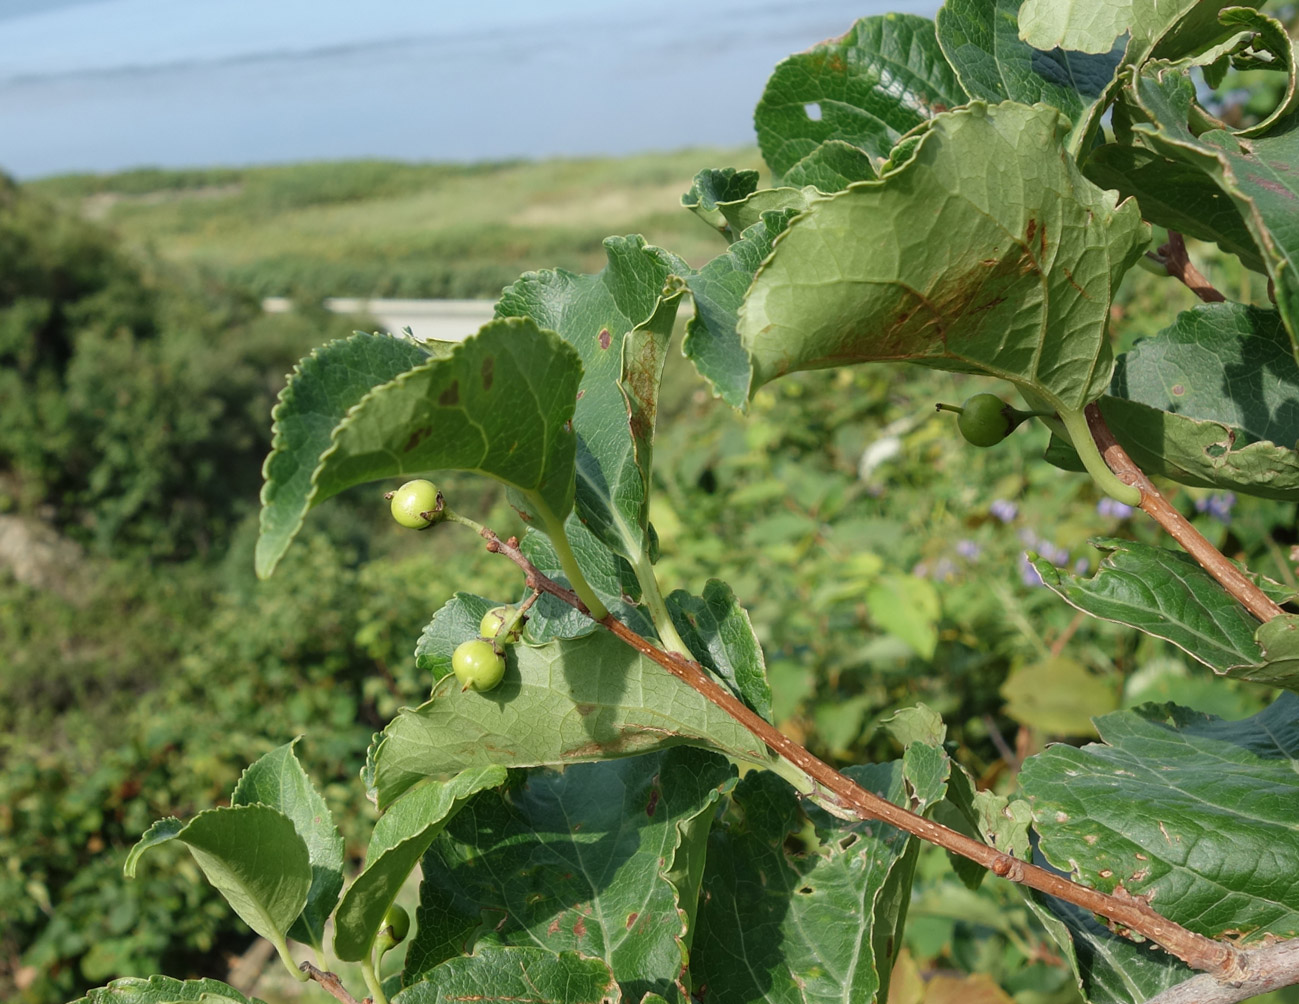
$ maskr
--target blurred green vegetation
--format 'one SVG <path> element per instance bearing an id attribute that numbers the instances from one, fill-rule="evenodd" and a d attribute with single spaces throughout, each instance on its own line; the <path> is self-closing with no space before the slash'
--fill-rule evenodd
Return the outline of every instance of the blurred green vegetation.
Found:
<path id="1" fill-rule="evenodd" d="M 368 809 L 355 779 L 373 730 L 428 691 L 410 656 L 423 624 L 456 588 L 501 598 L 522 591 L 516 572 L 452 526 L 413 536 L 388 520 L 379 485 L 349 493 L 309 516 L 307 531 L 268 584 L 251 576 L 258 482 L 274 396 L 298 356 L 359 323 L 304 308 L 291 315 L 261 315 L 259 295 L 491 295 L 524 267 L 601 268 L 603 235 L 636 230 L 699 263 L 722 244 L 675 200 L 704 164 L 752 166 L 756 155 L 697 152 L 660 157 L 452 167 L 369 163 L 66 178 L 0 188 L 0 666 L 0 999 L 28 1004 L 62 1001 L 120 974 L 221 975 L 252 940 L 183 856 L 162 848 L 133 883 L 120 875 L 125 853 L 152 820 L 222 804 L 246 763 L 294 736 L 359 859 Z M 1088 482 L 1042 463 L 1046 431 L 1027 425 L 996 450 L 971 449 L 933 404 L 1009 387 L 903 366 L 802 374 L 771 385 L 741 417 L 715 400 L 684 359 L 672 357 L 664 379 L 652 514 L 663 548 L 657 571 L 665 592 L 724 578 L 750 610 L 767 655 L 780 727 L 839 764 L 898 755 L 875 726 L 896 708 L 924 701 L 945 715 L 954 752 L 985 786 L 1009 787 L 1019 762 L 1049 740 L 1086 741 L 1090 712 L 1169 698 L 1229 718 L 1257 711 L 1269 694 L 1219 680 L 1177 650 L 1077 615 L 1024 574 L 1026 548 L 1075 569 L 1095 568 L 1094 534 L 1157 539 L 1153 526 L 1105 503 Z M 975 895 L 954 880 L 942 855 L 926 855 L 907 938 L 908 964 L 926 972 L 991 972 L 1021 1004 L 1075 1000 L 1069 975 L 1013 892 L 991 880 Z M 1169 487 L 1170 497 L 1227 553 L 1276 578 L 1291 578 L 1295 507 Z M 1112 314 L 1120 347 L 1155 331 L 1194 300 L 1182 287 L 1135 270 Z M 438 479 L 455 507 L 509 534 L 522 526 L 491 483 L 455 475 Z M 1199 247 L 1196 260 L 1223 288 L 1263 296 L 1235 264 Z"/>
<path id="2" fill-rule="evenodd" d="M 262 296 L 291 296 L 303 302 L 334 296 L 437 298 L 494 298 L 524 270 L 557 267 L 590 272 L 603 266 L 602 240 L 610 234 L 637 232 L 699 265 L 712 256 L 715 239 L 678 205 L 695 172 L 709 164 L 758 167 L 757 150 L 734 151 L 696 150 L 630 157 L 450 165 L 365 161 L 197 171 L 140 170 L 105 176 L 68 176 L 33 182 L 31 187 L 71 209 L 92 216 L 132 246 L 149 248 L 166 261 L 189 265 Z"/>

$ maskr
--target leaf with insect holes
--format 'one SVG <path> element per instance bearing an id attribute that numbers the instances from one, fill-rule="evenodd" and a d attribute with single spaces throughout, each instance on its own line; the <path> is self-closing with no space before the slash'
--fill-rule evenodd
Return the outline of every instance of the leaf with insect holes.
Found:
<path id="1" fill-rule="evenodd" d="M 859 19 L 846 34 L 789 57 L 775 68 L 754 114 L 759 146 L 774 175 L 785 185 L 834 184 L 829 175 L 865 174 L 859 166 L 845 162 L 843 146 L 853 147 L 874 158 L 884 159 L 904 134 L 934 115 L 967 102 L 966 95 L 939 47 L 932 21 L 915 15 L 894 13 Z"/>
<path id="2" fill-rule="evenodd" d="M 1299 696 L 1284 692 L 1270 707 L 1243 721 L 1228 721 L 1173 705 L 1148 705 L 1099 717 L 1095 722 L 1103 743 L 1077 749 L 1058 744 L 1025 762 L 1020 781 L 1032 802 L 1042 853 L 1057 867 L 1070 869 L 1076 879 L 1109 893 L 1121 885 L 1132 896 L 1144 896 L 1165 917 L 1209 938 L 1232 936 L 1253 943 L 1267 935 L 1283 938 L 1299 935 L 1299 833 L 1293 807 L 1299 803 Z"/>

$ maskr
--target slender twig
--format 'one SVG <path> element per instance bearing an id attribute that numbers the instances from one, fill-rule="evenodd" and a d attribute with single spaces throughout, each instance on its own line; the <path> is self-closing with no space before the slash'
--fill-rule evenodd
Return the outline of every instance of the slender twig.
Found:
<path id="1" fill-rule="evenodd" d="M 1282 615 L 1284 611 L 1215 547 L 1171 504 L 1134 462 L 1114 437 L 1097 405 L 1091 403 L 1085 410 L 1088 426 L 1105 462 L 1121 480 L 1137 487 L 1141 492 L 1140 507 L 1149 515 L 1240 603 L 1254 616 L 1264 622 Z"/>
<path id="2" fill-rule="evenodd" d="M 305 961 L 300 964 L 299 969 L 307 974 L 308 978 L 321 984 L 323 988 L 343 1004 L 362 1004 L 344 988 L 339 977 L 334 973 L 320 970 L 309 961 Z"/>
<path id="3" fill-rule="evenodd" d="M 770 749 L 810 778 L 817 786 L 819 796 L 863 819 L 880 820 L 978 863 L 999 876 L 1059 898 L 1111 919 L 1118 925 L 1155 942 L 1194 968 L 1234 979 L 1238 952 L 1233 946 L 1190 932 L 1154 911 L 1144 899 L 1122 892 L 1112 895 L 1077 884 L 1057 874 L 1014 857 L 949 828 L 900 807 L 854 783 L 757 715 L 694 662 L 680 654 L 665 652 L 607 613 L 599 622 L 621 640 L 668 671 L 731 716 Z M 590 614 L 576 594 L 543 575 L 522 553 L 515 538 L 504 541 L 486 528 L 482 533 L 489 551 L 504 554 L 522 570 L 529 587 L 550 593 L 577 610 Z"/>
<path id="4" fill-rule="evenodd" d="M 1182 234 L 1175 231 L 1168 231 L 1168 243 L 1161 246 L 1153 257 L 1164 266 L 1168 273 L 1183 283 L 1204 302 L 1224 302 L 1226 299 L 1190 261 Z"/>

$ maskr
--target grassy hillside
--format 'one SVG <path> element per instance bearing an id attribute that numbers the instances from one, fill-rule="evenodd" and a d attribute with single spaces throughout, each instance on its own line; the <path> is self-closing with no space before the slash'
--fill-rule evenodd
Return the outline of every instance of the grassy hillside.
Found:
<path id="1" fill-rule="evenodd" d="M 165 260 L 201 268 L 262 295 L 293 295 L 306 299 L 327 295 L 492 298 L 522 271 L 556 266 L 587 272 L 603 267 L 602 239 L 608 234 L 637 232 L 700 265 L 717 252 L 717 238 L 678 202 L 701 165 L 759 168 L 756 149 L 646 154 L 624 159 L 592 159 L 450 165 L 361 161 L 234 169 L 167 171 L 149 169 L 104 176 L 65 176 L 32 183 L 31 188 L 112 229 L 130 245 L 147 247 Z"/>

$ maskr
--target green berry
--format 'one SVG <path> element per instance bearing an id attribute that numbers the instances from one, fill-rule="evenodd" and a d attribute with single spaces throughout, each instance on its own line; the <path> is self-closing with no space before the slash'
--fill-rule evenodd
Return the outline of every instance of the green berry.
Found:
<path id="1" fill-rule="evenodd" d="M 454 674 L 461 683 L 464 690 L 489 691 L 501 683 L 505 670 L 505 658 L 498 653 L 490 642 L 477 638 L 461 643 L 452 655 L 452 666 Z"/>
<path id="2" fill-rule="evenodd" d="M 407 482 L 391 494 L 391 512 L 395 520 L 404 527 L 415 529 L 424 529 L 441 519 L 443 506 L 439 492 L 432 482 L 422 479 L 418 479 Z M 433 518 L 426 518 L 423 513 L 431 513 Z"/>
<path id="3" fill-rule="evenodd" d="M 973 445 L 980 447 L 991 447 L 1003 441 L 1020 422 L 1019 413 L 995 395 L 988 393 L 980 393 L 969 398 L 962 407 L 957 419 L 958 428 L 964 438 Z"/>
<path id="4" fill-rule="evenodd" d="M 393 944 L 398 944 L 406 938 L 409 932 L 411 921 L 407 910 L 398 904 L 394 903 L 389 908 L 383 919 L 380 929 L 381 931 L 391 928 L 391 935 Z"/>
<path id="5" fill-rule="evenodd" d="M 506 605 L 496 607 L 488 611 L 480 621 L 480 636 L 485 640 L 501 645 L 513 644 L 520 639 L 522 625 L 522 618 L 514 624 L 507 636 L 501 636 L 501 631 L 505 624 L 513 618 L 515 611 L 514 607 Z"/>

